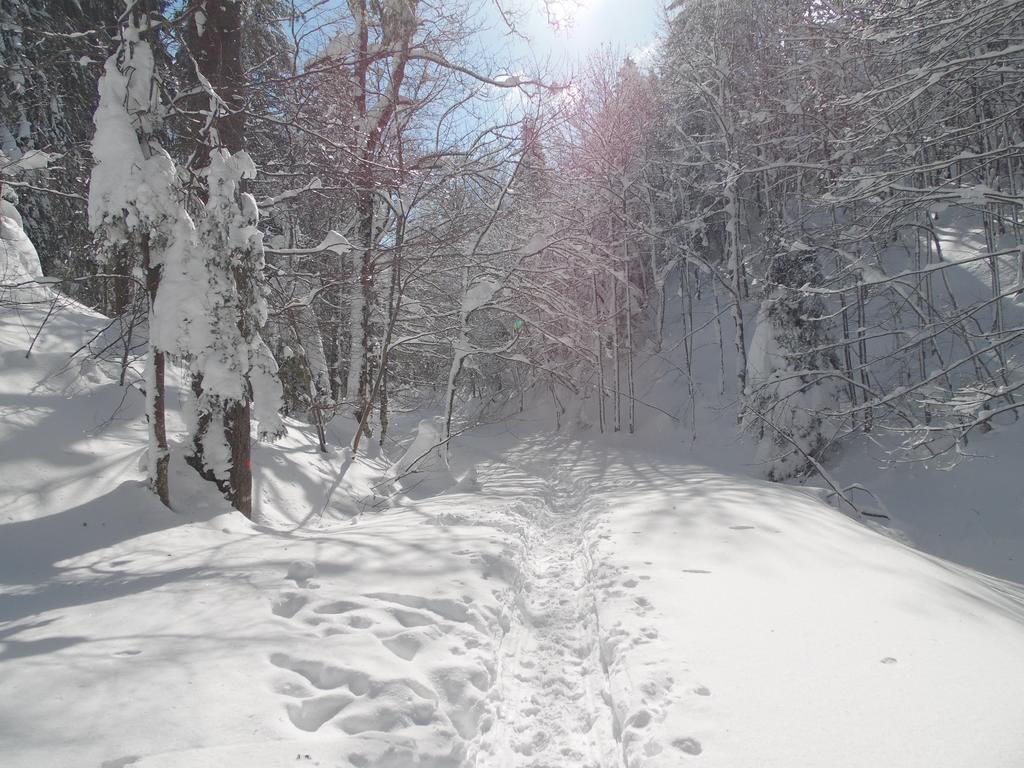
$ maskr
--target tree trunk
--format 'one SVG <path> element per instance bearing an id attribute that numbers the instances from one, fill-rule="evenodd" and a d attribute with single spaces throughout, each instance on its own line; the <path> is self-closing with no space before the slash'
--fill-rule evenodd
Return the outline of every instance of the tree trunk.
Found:
<path id="1" fill-rule="evenodd" d="M 165 414 L 165 354 L 150 341 L 146 392 L 149 439 L 148 478 L 151 487 L 165 506 L 170 507 L 169 490 L 169 453 L 166 435 Z M 153 324 L 153 309 L 159 285 L 161 268 L 151 263 L 149 233 L 141 235 L 140 245 L 149 306 L 150 330 Z"/>
<path id="2" fill-rule="evenodd" d="M 251 404 L 247 399 L 242 401 L 234 401 L 225 409 L 224 420 L 225 438 L 227 439 L 231 455 L 231 463 L 229 471 L 229 481 L 228 499 L 232 506 L 248 518 L 252 519 L 252 479 L 251 456 Z"/>
<path id="3" fill-rule="evenodd" d="M 635 433 L 635 390 L 633 364 L 634 349 L 633 344 L 632 319 L 632 296 L 631 273 L 627 244 L 624 238 L 623 243 L 623 250 L 625 259 L 625 296 L 626 302 L 625 306 L 626 338 L 627 353 L 626 360 L 627 368 L 626 372 L 627 382 L 628 409 L 627 414 L 627 427 L 630 434 Z"/>
<path id="4" fill-rule="evenodd" d="M 363 252 L 363 257 L 359 280 L 352 285 L 351 322 L 350 355 L 346 398 L 356 405 L 354 415 L 359 424 L 353 450 L 358 446 L 360 433 L 371 437 L 369 422 L 373 409 L 373 403 L 376 393 L 376 385 L 373 393 L 368 393 L 368 383 L 371 377 L 369 366 L 369 355 L 371 340 L 371 305 L 370 296 L 372 288 L 372 250 L 368 247 Z"/>
<path id="5" fill-rule="evenodd" d="M 621 429 L 621 372 L 619 330 L 619 323 L 618 280 L 618 266 L 617 264 L 611 281 L 612 297 L 612 341 L 613 363 L 614 389 L 613 416 L 613 431 L 618 433 Z"/>
<path id="6" fill-rule="evenodd" d="M 726 238 L 729 244 L 728 253 L 728 265 L 732 278 L 732 295 L 731 313 L 733 317 L 735 332 L 737 398 L 739 405 L 737 412 L 737 421 L 742 423 L 744 412 L 746 394 L 747 366 L 743 312 L 741 303 L 745 284 L 742 260 L 741 245 L 739 235 L 739 204 L 735 176 L 730 176 L 726 186 L 726 207 L 729 220 Z"/>
<path id="7" fill-rule="evenodd" d="M 208 155 L 213 146 L 220 145 L 233 154 L 244 149 L 245 120 L 244 103 L 244 79 L 240 56 L 242 40 L 241 0 L 209 0 L 203 7 L 206 18 L 201 30 L 194 15 L 190 18 L 190 34 L 199 71 L 209 82 L 224 106 L 216 108 L 211 134 L 199 137 L 202 151 Z M 203 438 L 207 430 L 219 423 L 230 451 L 228 478 L 217 483 L 232 506 L 248 518 L 252 518 L 250 421 L 251 413 L 250 397 L 246 394 L 241 401 L 221 405 L 216 413 L 200 415 L 193 443 L 193 456 L 189 462 L 194 466 L 203 467 Z M 234 276 L 243 304 L 247 299 L 238 268 Z M 202 376 L 193 378 L 193 389 L 198 397 L 202 392 Z M 243 338 L 248 338 L 250 329 L 242 328 Z M 244 325 L 241 316 L 238 324 Z M 208 479 L 209 473 L 201 472 Z"/>
<path id="8" fill-rule="evenodd" d="M 596 343 L 595 347 L 598 378 L 598 409 L 599 431 L 604 434 L 606 428 L 604 364 L 604 342 L 602 325 L 600 317 L 600 308 L 598 294 L 597 277 L 595 272 L 592 276 L 595 336 Z"/>

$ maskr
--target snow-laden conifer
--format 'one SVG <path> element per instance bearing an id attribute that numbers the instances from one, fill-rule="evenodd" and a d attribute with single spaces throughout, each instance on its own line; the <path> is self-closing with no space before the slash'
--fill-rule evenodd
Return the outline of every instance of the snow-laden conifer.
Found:
<path id="1" fill-rule="evenodd" d="M 151 485 L 165 503 L 169 503 L 167 471 L 169 457 L 163 417 L 163 383 L 164 351 L 178 351 L 175 345 L 161 340 L 165 319 L 160 310 L 160 286 L 162 273 L 176 270 L 192 246 L 194 227 L 185 209 L 176 166 L 155 135 L 164 115 L 159 80 L 147 35 L 149 20 L 129 1 L 118 49 L 107 59 L 99 85 L 99 102 L 94 118 L 96 130 L 92 143 L 94 166 L 90 181 L 88 206 L 89 224 L 97 239 L 96 258 L 103 263 L 118 249 L 127 249 L 144 276 L 149 303 L 149 351 L 146 376 L 147 415 L 150 435 L 147 472 Z"/>
<path id="2" fill-rule="evenodd" d="M 262 236 L 257 227 L 258 209 L 251 195 L 239 191 L 242 179 L 252 178 L 257 170 L 245 151 L 233 154 L 220 147 L 211 152 L 209 166 L 204 170 L 208 193 L 206 205 L 198 217 L 195 240 L 181 261 L 165 274 L 164 286 L 157 302 L 158 311 L 166 320 L 156 331 L 158 343 L 176 346 L 176 351 L 187 359 L 191 373 L 202 376 L 202 388 L 191 410 L 190 432 L 201 440 L 203 467 L 221 482 L 229 480 L 231 453 L 224 430 L 197 428 L 202 419 L 217 419 L 233 404 L 255 402 L 261 438 L 279 437 L 283 429 L 279 415 L 281 397 L 276 364 L 259 331 L 266 322 L 267 312 L 262 276 L 264 262 Z"/>
<path id="3" fill-rule="evenodd" d="M 770 480 L 783 480 L 813 471 L 815 462 L 825 451 L 837 431 L 825 415 L 837 408 L 840 391 L 834 374 L 839 367 L 835 355 L 828 351 L 829 336 L 824 301 L 806 288 L 820 284 L 820 274 L 813 251 L 801 243 L 782 243 L 776 238 L 768 238 L 775 241 L 775 253 L 768 266 L 765 292 L 758 310 L 756 326 L 750 346 L 747 375 L 748 389 L 744 422 L 757 439 L 757 456 Z"/>

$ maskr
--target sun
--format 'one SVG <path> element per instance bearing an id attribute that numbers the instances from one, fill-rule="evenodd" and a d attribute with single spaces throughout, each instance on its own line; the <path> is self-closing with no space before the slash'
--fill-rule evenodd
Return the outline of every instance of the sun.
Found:
<path id="1" fill-rule="evenodd" d="M 581 15 L 594 6 L 598 0 L 540 0 L 549 25 L 555 30 L 562 31 L 569 29 L 580 19 Z"/>

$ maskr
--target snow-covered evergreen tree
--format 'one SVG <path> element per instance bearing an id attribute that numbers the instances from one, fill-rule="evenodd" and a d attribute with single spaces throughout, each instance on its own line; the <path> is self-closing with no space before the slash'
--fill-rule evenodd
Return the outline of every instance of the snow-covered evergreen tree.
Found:
<path id="1" fill-rule="evenodd" d="M 196 244 L 175 275 L 165 275 L 174 287 L 166 310 L 175 317 L 172 333 L 185 340 L 194 396 L 191 424 L 191 450 L 186 459 L 204 478 L 215 481 L 235 509 L 252 517 L 251 417 L 254 398 L 259 409 L 260 434 L 268 438 L 280 434 L 281 389 L 273 356 L 259 333 L 267 319 L 263 240 L 257 225 L 259 216 L 255 197 L 242 189 L 242 181 L 255 178 L 257 168 L 244 148 L 246 79 L 242 64 L 243 14 L 240 0 L 222 0 L 188 10 L 186 42 L 195 65 L 189 138 L 194 142 L 191 169 L 201 181 L 197 190 L 204 204 L 197 216 Z"/>
<path id="2" fill-rule="evenodd" d="M 831 340 L 824 303 L 819 296 L 804 289 L 820 286 L 821 276 L 813 251 L 800 242 L 782 243 L 778 237 L 770 236 L 774 254 L 767 267 L 766 283 L 749 352 L 747 377 L 748 387 L 744 424 L 757 438 L 757 459 L 762 462 L 767 479 L 781 480 L 802 475 L 814 469 L 814 464 L 825 452 L 837 431 L 827 416 L 830 411 L 835 411 L 839 401 L 839 388 L 835 375 L 839 367 L 835 355 L 827 348 Z"/>
<path id="3" fill-rule="evenodd" d="M 269 439 L 280 435 L 283 429 L 278 413 L 282 404 L 276 363 L 259 333 L 266 321 L 267 311 L 262 277 L 263 261 L 262 236 L 257 227 L 258 213 L 253 196 L 239 191 L 242 179 L 251 178 L 257 170 L 246 152 L 231 153 L 221 147 L 211 152 L 209 165 L 205 171 L 208 199 L 198 219 L 195 240 L 182 261 L 164 275 L 165 284 L 156 304 L 159 313 L 168 320 L 158 330 L 158 341 L 169 344 L 179 343 L 179 353 L 187 359 L 191 372 L 202 377 L 202 386 L 193 408 L 190 431 L 200 442 L 203 468 L 221 483 L 230 482 L 231 452 L 225 430 L 198 428 L 203 419 L 215 424 L 234 405 L 256 401 L 260 436 Z"/>
<path id="4" fill-rule="evenodd" d="M 97 238 L 96 256 L 101 262 L 123 249 L 139 254 L 136 260 L 144 274 L 149 304 L 149 350 L 146 380 L 147 412 L 150 437 L 147 472 L 151 485 L 165 504 L 169 504 L 168 473 L 169 456 L 164 421 L 164 351 L 178 351 L 179 341 L 168 341 L 161 331 L 165 320 L 159 310 L 161 274 L 173 270 L 193 245 L 193 225 L 183 206 L 177 167 L 154 135 L 165 115 L 153 53 L 148 41 L 149 17 L 129 2 L 119 48 L 107 59 L 99 86 L 99 102 L 94 119 L 96 129 L 92 144 L 94 164 L 89 190 L 89 223 Z"/>

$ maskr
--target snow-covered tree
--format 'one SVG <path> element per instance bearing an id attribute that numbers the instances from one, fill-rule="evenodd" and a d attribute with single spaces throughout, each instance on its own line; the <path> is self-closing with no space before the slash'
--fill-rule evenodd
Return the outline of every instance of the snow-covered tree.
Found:
<path id="1" fill-rule="evenodd" d="M 122 0 L 5 0 L 0 5 L 0 148 L 10 160 L 19 161 L 24 155 L 40 151 L 60 157 L 46 167 L 36 166 L 8 179 L 6 187 L 17 192 L 26 229 L 38 248 L 40 257 L 48 274 L 79 277 L 95 269 L 91 259 L 91 235 L 84 203 L 91 160 L 88 149 L 93 129 L 92 118 L 98 101 L 97 82 L 103 71 L 103 62 L 117 39 L 118 18 L 125 8 Z M 109 312 L 123 295 L 127 280 L 83 280 L 64 286 L 73 295 Z M 110 273 L 115 265 L 111 264 L 104 269 Z"/>
<path id="2" fill-rule="evenodd" d="M 92 144 L 94 164 L 89 186 L 89 223 L 97 238 L 97 258 L 102 261 L 125 249 L 138 256 L 128 262 L 138 263 L 145 277 L 145 288 L 149 305 L 149 349 L 146 378 L 147 415 L 150 439 L 147 474 L 151 485 L 163 503 L 169 505 L 168 468 L 169 457 L 164 416 L 164 372 L 166 351 L 177 351 L 178 343 L 161 332 L 166 321 L 161 311 L 161 274 L 174 271 L 193 245 L 193 225 L 184 208 L 176 165 L 155 136 L 165 115 L 158 74 L 149 42 L 150 18 L 129 0 L 118 50 L 107 59 L 99 86 L 99 102 L 94 119 L 95 133 Z"/>
<path id="3" fill-rule="evenodd" d="M 813 291 L 821 286 L 821 275 L 814 252 L 802 242 L 783 243 L 777 235 L 770 235 L 774 253 L 767 267 L 764 290 L 749 351 L 747 378 L 748 392 L 744 423 L 757 439 L 757 457 L 769 479 L 782 480 L 814 471 L 814 462 L 822 457 L 838 430 L 830 415 L 839 407 L 841 390 L 837 377 L 839 365 L 831 346 L 830 322 L 823 299 Z"/>
<path id="4" fill-rule="evenodd" d="M 100 258 L 124 248 L 138 254 L 150 305 L 149 330 L 150 351 L 146 381 L 151 440 L 149 463 L 150 480 L 164 502 L 168 502 L 167 474 L 168 454 L 163 415 L 165 353 L 185 361 L 196 385 L 189 430 L 193 442 L 192 462 L 219 483 L 239 510 L 251 515 L 249 448 L 250 403 L 256 398 L 261 436 L 275 437 L 282 429 L 278 413 L 281 403 L 274 359 L 259 333 L 267 318 L 263 279 L 263 250 L 255 199 L 241 190 L 241 181 L 255 177 L 255 167 L 245 151 L 232 152 L 220 145 L 217 118 L 226 104 L 208 76 L 203 79 L 211 119 L 202 138 L 210 143 L 206 167 L 200 170 L 205 200 L 194 221 L 187 211 L 182 171 L 156 137 L 167 113 L 161 98 L 160 78 L 149 43 L 150 17 L 129 1 L 118 51 L 105 64 L 92 148 L 95 164 L 90 185 L 90 224 L 97 234 Z M 217 15 L 212 13 L 210 34 L 215 34 Z"/>
<path id="5" fill-rule="evenodd" d="M 201 474 L 218 485 L 236 509 L 252 517 L 251 417 L 253 401 L 257 403 L 260 435 L 269 439 L 281 434 L 281 394 L 276 363 L 260 332 L 267 320 L 264 252 L 256 200 L 241 185 L 256 176 L 255 164 L 245 149 L 244 77 L 241 60 L 243 12 L 239 0 L 220 0 L 192 9 L 188 17 L 188 55 L 195 59 L 195 96 L 193 173 L 200 177 L 203 208 L 197 215 L 195 244 L 176 271 L 165 274 L 167 313 L 174 318 L 162 330 L 186 346 L 179 352 L 188 361 L 195 398 L 191 415 L 191 450 L 186 460 Z"/>
<path id="6" fill-rule="evenodd" d="M 190 431 L 199 449 L 192 454 L 194 460 L 202 460 L 201 468 L 227 489 L 230 499 L 248 499 L 249 491 L 234 469 L 237 449 L 232 440 L 244 440 L 244 461 L 248 460 L 250 403 L 255 402 L 260 438 L 271 439 L 280 435 L 283 428 L 279 415 L 281 401 L 276 362 L 259 332 L 268 318 L 263 283 L 263 251 L 256 204 L 251 195 L 239 191 L 241 180 L 255 176 L 256 168 L 244 150 L 233 155 L 222 147 L 211 151 L 209 165 L 204 171 L 208 201 L 198 216 L 194 241 L 176 269 L 167 271 L 156 309 L 168 319 L 160 328 L 158 340 L 169 345 L 177 343 L 176 352 L 187 360 L 190 371 L 202 380 L 191 413 Z"/>

